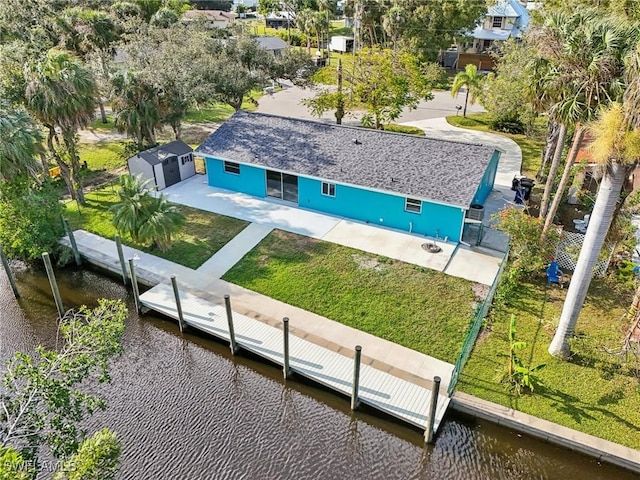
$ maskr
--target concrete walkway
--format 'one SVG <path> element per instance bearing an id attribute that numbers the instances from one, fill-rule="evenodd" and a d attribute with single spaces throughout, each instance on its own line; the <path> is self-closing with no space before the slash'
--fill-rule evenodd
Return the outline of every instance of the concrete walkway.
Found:
<path id="1" fill-rule="evenodd" d="M 436 374 L 442 378 L 443 389 L 447 388 L 453 369 L 453 365 L 307 311 L 219 279 L 209 277 L 202 273 L 123 245 L 125 259 L 135 258 L 136 272 L 139 282 L 149 286 L 169 282 L 170 275 L 176 275 L 180 288 L 222 304 L 224 294 L 230 295 L 233 311 L 278 327 L 283 317 L 289 317 L 293 334 L 338 352 L 351 355 L 356 344 L 363 347 L 363 362 L 381 370 L 422 385 L 428 385 Z M 115 242 L 81 230 L 76 230 L 74 234 L 80 253 L 92 263 L 118 274 L 121 272 Z M 61 243 L 70 245 L 66 236 Z"/>
<path id="2" fill-rule="evenodd" d="M 202 275 L 206 279 L 219 279 L 273 230 L 271 226 L 255 223 L 251 223 L 236 236 L 196 270 L 198 274 Z"/>

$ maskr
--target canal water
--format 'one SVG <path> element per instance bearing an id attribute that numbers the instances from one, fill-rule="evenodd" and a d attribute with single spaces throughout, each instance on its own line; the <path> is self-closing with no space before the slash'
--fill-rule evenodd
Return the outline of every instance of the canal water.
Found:
<path id="1" fill-rule="evenodd" d="M 228 346 L 198 334 L 180 334 L 175 322 L 149 315 L 139 318 L 132 313 L 127 321 L 123 355 L 112 363 L 112 383 L 96 388 L 108 403 L 108 409 L 91 417 L 86 425 L 91 431 L 106 426 L 115 431 L 123 443 L 122 464 L 118 478 L 127 480 L 146 479 L 364 479 L 542 479 L 585 480 L 636 479 L 640 477 L 501 427 L 449 414 L 440 429 L 435 446 L 425 446 L 420 431 L 367 411 L 351 414 L 348 400 L 324 389 L 295 381 L 283 382 L 280 369 L 244 355 L 231 357 Z M 14 300 L 4 272 L 0 272 L 0 360 L 4 361 L 17 350 L 29 351 L 39 344 L 52 345 L 55 338 L 55 309 L 45 274 L 25 270 L 16 272 L 22 298 Z M 88 270 L 57 271 L 58 281 L 66 309 L 81 304 L 94 305 L 99 297 L 123 298 L 133 311 L 131 294 L 116 280 Z"/>

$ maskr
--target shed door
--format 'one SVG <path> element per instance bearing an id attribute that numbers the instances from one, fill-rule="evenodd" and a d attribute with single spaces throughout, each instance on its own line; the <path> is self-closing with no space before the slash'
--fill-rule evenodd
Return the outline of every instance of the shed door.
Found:
<path id="1" fill-rule="evenodd" d="M 163 167 L 163 171 L 165 182 L 166 188 L 181 181 L 178 160 L 177 156 L 173 156 L 169 157 L 162 162 Z"/>

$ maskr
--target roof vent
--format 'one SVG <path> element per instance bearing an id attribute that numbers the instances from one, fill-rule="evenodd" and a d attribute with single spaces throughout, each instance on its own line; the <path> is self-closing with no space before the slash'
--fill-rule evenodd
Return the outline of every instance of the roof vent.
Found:
<path id="1" fill-rule="evenodd" d="M 352 142 L 356 145 L 361 145 L 359 144 L 363 143 L 356 138 L 352 139 Z"/>

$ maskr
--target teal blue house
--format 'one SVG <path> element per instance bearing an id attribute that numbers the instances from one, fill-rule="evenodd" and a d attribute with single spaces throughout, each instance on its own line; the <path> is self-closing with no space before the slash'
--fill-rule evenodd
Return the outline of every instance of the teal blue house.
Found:
<path id="1" fill-rule="evenodd" d="M 456 242 L 460 241 L 465 223 L 473 209 L 484 203 L 493 187 L 500 154 L 494 147 L 435 139 L 247 112 L 238 112 L 214 132 L 195 152 L 205 158 L 209 185 L 286 203 L 301 208 L 422 235 L 443 238 Z"/>

